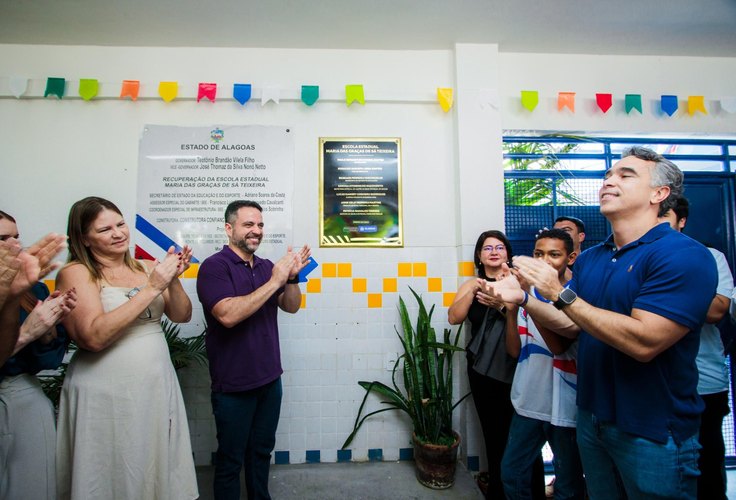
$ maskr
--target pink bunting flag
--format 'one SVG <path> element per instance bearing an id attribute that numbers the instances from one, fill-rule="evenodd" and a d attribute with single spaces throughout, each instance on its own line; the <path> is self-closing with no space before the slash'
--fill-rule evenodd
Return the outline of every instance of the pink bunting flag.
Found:
<path id="1" fill-rule="evenodd" d="M 208 99 L 214 103 L 215 101 L 217 89 L 217 83 L 199 83 L 198 89 L 197 102 L 204 98 Z"/>

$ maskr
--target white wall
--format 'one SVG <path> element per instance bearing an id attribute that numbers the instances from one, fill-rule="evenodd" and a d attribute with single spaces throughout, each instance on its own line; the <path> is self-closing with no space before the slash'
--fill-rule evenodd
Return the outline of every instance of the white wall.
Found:
<path id="1" fill-rule="evenodd" d="M 311 244 L 318 262 L 352 264 L 351 278 L 325 278 L 319 269 L 311 276 L 321 280 L 321 292 L 306 293 L 306 307 L 294 316 L 281 315 L 285 394 L 276 450 L 289 451 L 292 464 L 305 461 L 305 450 L 321 450 L 321 461 L 335 461 L 337 449 L 350 431 L 362 394 L 356 380 L 390 379 L 384 368 L 386 354 L 400 349 L 395 334 L 397 293 L 383 291 L 384 279 L 397 278 L 399 293 L 408 298 L 408 285 L 422 292 L 428 302 L 436 304 L 435 323 L 439 330 L 447 326 L 444 302 L 465 278 L 458 276 L 458 262 L 472 260 L 472 246 L 479 231 L 503 226 L 501 129 L 647 133 L 736 134 L 736 116 L 718 112 L 712 99 L 731 94 L 736 76 L 736 59 L 586 56 L 500 53 L 495 45 L 461 44 L 448 51 L 384 51 L 12 46 L 0 44 L 0 168 L 4 185 L 0 208 L 16 215 L 26 242 L 52 230 L 64 232 L 68 207 L 79 198 L 94 194 L 113 199 L 130 219 L 135 212 L 138 141 L 145 124 L 191 125 L 238 124 L 289 125 L 295 132 L 294 240 Z M 320 136 L 395 136 L 403 138 L 404 249 L 319 249 L 318 244 L 318 171 L 317 142 Z M 30 96 L 42 94 L 46 76 L 67 77 L 67 95 L 75 95 L 78 78 L 99 78 L 102 96 L 115 96 L 123 79 L 140 79 L 144 96 L 155 96 L 158 81 L 177 80 L 185 98 L 167 104 L 156 98 L 134 102 L 105 97 L 87 103 L 70 97 L 63 100 L 9 97 L 8 76 L 32 77 Z M 181 374 L 197 464 L 208 464 L 215 445 L 206 371 L 190 370 Z M 409 430 L 404 420 L 385 414 L 366 425 L 353 445 L 353 459 L 365 459 L 369 448 L 383 448 L 384 460 L 397 459 L 400 448 L 409 448 Z M 294 97 L 302 84 L 318 84 L 324 99 L 311 108 L 294 99 L 262 107 L 257 99 L 243 107 L 227 98 L 233 82 L 281 86 Z M 711 115 L 666 118 L 654 112 L 651 101 L 665 94 L 706 94 Z M 464 454 L 483 455 L 473 404 L 464 404 L 456 414 L 456 424 L 464 439 Z M 368 104 L 347 106 L 339 100 L 347 83 L 364 83 Z M 192 100 L 198 82 L 218 82 L 220 99 L 214 104 Z M 456 106 L 446 115 L 433 100 L 437 86 L 456 88 Z M 369 293 L 382 293 L 383 307 L 368 308 L 366 294 L 353 292 L 352 278 L 367 278 Z M 643 93 L 644 115 L 627 115 L 621 110 L 624 93 Z M 558 91 L 577 91 L 577 113 L 556 111 Z M 594 110 L 594 93 L 613 92 L 617 102 L 606 116 Z M 519 90 L 540 90 L 540 106 L 531 114 L 519 104 Z M 397 263 L 426 264 L 427 276 L 398 277 Z M 458 394 L 467 391 L 462 361 L 457 368 Z M 441 278 L 441 291 L 429 293 L 427 277 Z M 188 332 L 200 332 L 202 313 L 198 311 Z M 193 279 L 184 285 L 192 291 Z"/>
<path id="2" fill-rule="evenodd" d="M 26 242 L 52 230 L 64 233 L 68 206 L 82 197 L 94 194 L 113 199 L 130 219 L 135 211 L 138 143 L 144 124 L 185 125 L 243 124 L 290 125 L 295 135 L 294 243 L 310 243 L 318 263 L 349 263 L 353 270 L 350 278 L 321 278 L 321 267 L 310 276 L 321 279 L 321 292 L 307 293 L 306 307 L 296 315 L 281 317 L 285 396 L 276 449 L 289 452 L 292 464 L 305 461 L 305 450 L 320 450 L 324 461 L 335 461 L 337 450 L 350 431 L 362 394 L 357 379 L 391 380 L 385 366 L 386 354 L 400 350 L 394 330 L 398 292 L 384 292 L 384 278 L 397 278 L 399 293 L 406 296 L 410 285 L 438 307 L 434 320 L 440 331 L 446 324 L 445 294 L 456 291 L 458 280 L 458 253 L 490 219 L 496 227 L 503 222 L 500 202 L 479 221 L 468 217 L 462 240 L 457 232 L 459 199 L 464 190 L 477 190 L 476 183 L 466 181 L 466 188 L 457 190 L 456 109 L 445 114 L 435 101 L 436 87 L 455 87 L 456 74 L 476 73 L 473 67 L 496 67 L 496 46 L 466 46 L 463 65 L 457 66 L 453 51 L 385 51 L 117 48 L 0 45 L 0 143 L 4 184 L 9 187 L 3 194 L 1 208 L 15 214 Z M 318 245 L 318 140 L 319 136 L 402 137 L 405 249 L 320 249 Z M 192 369 L 182 374 L 196 461 L 208 464 L 215 445 L 206 372 Z M 400 448 L 410 448 L 408 425 L 398 417 L 388 415 L 366 425 L 353 446 L 353 459 L 365 459 L 369 448 L 383 448 L 385 459 L 398 459 Z M 470 151 L 480 145 L 500 158 L 500 134 L 497 109 L 473 107 L 472 116 L 463 120 L 464 125 L 476 129 L 463 160 L 470 164 L 463 174 L 468 180 L 486 173 L 487 158 L 478 159 Z M 256 98 L 243 107 L 228 97 L 234 82 L 252 83 L 256 97 L 261 86 L 272 85 L 283 88 L 282 103 L 262 106 Z M 48 76 L 67 77 L 67 98 L 40 99 Z M 101 97 L 87 103 L 75 97 L 79 78 L 98 78 Z M 140 79 L 142 99 L 136 102 L 116 99 L 122 79 Z M 301 84 L 318 84 L 323 99 L 311 108 L 294 99 Z M 344 84 L 363 83 L 368 104 L 344 106 Z M 456 417 L 470 452 L 479 455 L 477 438 L 466 439 L 476 426 L 463 408 Z M 158 81 L 179 81 L 181 98 L 166 104 L 156 97 Z M 199 81 L 219 83 L 217 103 L 191 100 Z M 352 278 L 367 278 L 368 292 L 382 294 L 382 307 L 368 308 L 367 294 L 352 292 Z M 27 95 L 20 100 L 10 96 L 9 79 L 12 75 L 32 78 Z M 426 264 L 427 276 L 398 277 L 397 266 L 399 262 Z M 462 91 L 475 92 L 478 86 L 497 87 L 486 70 L 468 82 Z M 184 331 L 198 334 L 202 329 L 201 311 L 195 309 L 194 320 Z M 428 293 L 427 277 L 441 278 L 441 291 Z M 465 196 L 463 207 L 477 206 L 482 200 L 476 194 Z M 194 280 L 185 280 L 185 287 L 193 292 Z"/>
<path id="3" fill-rule="evenodd" d="M 736 58 L 705 58 L 649 56 L 614 56 L 500 53 L 499 58 L 500 85 L 502 96 L 502 125 L 505 130 L 530 130 L 638 134 L 708 134 L 721 136 L 736 134 L 736 114 L 729 114 L 722 110 L 718 101 L 722 97 L 736 97 Z M 532 113 L 520 106 L 520 90 L 539 90 L 539 105 Z M 557 95 L 561 92 L 576 92 L 576 110 L 574 114 L 567 110 L 557 111 Z M 687 113 L 687 98 L 691 95 L 704 95 L 708 115 L 697 113 L 692 116 Z M 679 109 L 671 118 L 660 110 L 660 95 L 678 95 Z M 642 94 L 642 114 L 634 111 L 627 115 L 624 108 L 625 94 Z M 613 93 L 613 107 L 604 115 L 598 108 L 595 101 L 595 93 Z"/>

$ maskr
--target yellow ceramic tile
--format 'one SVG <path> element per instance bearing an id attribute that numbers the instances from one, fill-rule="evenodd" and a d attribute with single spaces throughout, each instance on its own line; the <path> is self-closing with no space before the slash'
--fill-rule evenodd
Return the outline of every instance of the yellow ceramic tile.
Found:
<path id="1" fill-rule="evenodd" d="M 446 292 L 448 293 L 443 293 L 443 307 L 449 307 L 451 306 L 456 294 L 455 292 Z"/>
<path id="2" fill-rule="evenodd" d="M 368 307 L 371 308 L 381 308 L 382 306 L 382 294 L 376 293 L 372 293 L 368 294 Z"/>
<path id="3" fill-rule="evenodd" d="M 326 263 L 322 265 L 322 277 L 327 278 L 332 278 L 337 277 L 337 265 L 334 263 Z"/>
<path id="4" fill-rule="evenodd" d="M 442 278 L 431 277 L 427 279 L 428 283 L 428 291 L 431 292 L 441 292 L 442 290 Z"/>
<path id="5" fill-rule="evenodd" d="M 397 273 L 399 277 L 411 277 L 412 275 L 412 267 L 411 263 L 398 263 L 398 269 Z"/>
<path id="6" fill-rule="evenodd" d="M 427 276 L 427 267 L 426 263 L 420 262 L 418 262 L 413 264 L 413 276 L 418 277 L 423 277 Z"/>
<path id="7" fill-rule="evenodd" d="M 306 292 L 309 293 L 320 293 L 321 291 L 321 279 L 319 278 L 313 278 L 308 280 L 306 287 Z"/>
<path id="8" fill-rule="evenodd" d="M 190 267 L 182 274 L 181 278 L 196 278 L 198 274 L 199 264 L 194 263 L 190 265 Z"/>
<path id="9" fill-rule="evenodd" d="M 306 300 L 307 298 L 305 294 L 302 294 L 301 297 L 301 301 L 300 308 L 306 308 Z"/>
<path id="10" fill-rule="evenodd" d="M 354 293 L 365 293 L 367 290 L 367 279 L 365 278 L 354 278 L 352 281 L 352 288 Z"/>
<path id="11" fill-rule="evenodd" d="M 458 272 L 460 276 L 465 276 L 470 277 L 475 275 L 475 267 L 473 261 L 463 261 L 458 264 Z"/>
<path id="12" fill-rule="evenodd" d="M 43 280 L 44 284 L 48 287 L 49 291 L 53 293 L 53 292 L 55 289 L 55 280 L 51 279 L 47 279 L 49 280 Z"/>
<path id="13" fill-rule="evenodd" d="M 384 278 L 383 281 L 383 293 L 397 292 L 398 288 L 397 283 L 397 278 Z"/>
<path id="14" fill-rule="evenodd" d="M 339 263 L 337 269 L 337 270 L 338 277 L 344 278 L 348 278 L 352 276 L 352 264 L 350 263 Z"/>

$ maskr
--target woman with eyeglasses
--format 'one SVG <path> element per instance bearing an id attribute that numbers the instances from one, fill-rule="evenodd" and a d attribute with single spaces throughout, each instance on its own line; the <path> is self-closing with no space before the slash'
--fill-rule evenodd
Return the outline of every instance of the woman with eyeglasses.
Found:
<path id="1" fill-rule="evenodd" d="M 175 323 L 189 322 L 193 307 L 178 278 L 190 265 L 191 250 L 187 245 L 178 253 L 171 247 L 162 262 L 135 261 L 129 252 L 130 232 L 120 211 L 112 202 L 99 197 L 89 197 L 76 202 L 71 208 L 68 221 L 69 259 L 57 276 L 57 287 L 63 290 L 75 287 L 79 298 L 77 308 L 63 321 L 67 331 L 79 348 L 70 362 L 62 390 L 58 426 L 57 469 L 59 498 L 194 499 L 198 493 L 186 414 L 180 389 L 160 323 L 162 313 Z"/>
<path id="2" fill-rule="evenodd" d="M 502 231 L 491 230 L 481 233 L 477 240 L 474 251 L 474 262 L 477 272 L 477 278 L 472 278 L 461 285 L 448 311 L 448 322 L 454 325 L 463 323 L 467 319 L 470 325 L 470 340 L 466 348 L 469 384 L 483 433 L 488 467 L 488 482 L 485 497 L 491 499 L 505 498 L 500 472 L 500 465 L 505 449 L 513 411 L 510 394 L 516 360 L 505 352 L 505 310 L 502 302 L 482 292 L 478 280 L 496 281 L 505 277 L 503 266 L 509 264 L 513 256 L 511 243 Z M 543 463 L 540 458 L 535 466 L 534 489 L 534 498 L 544 498 L 544 478 Z"/>

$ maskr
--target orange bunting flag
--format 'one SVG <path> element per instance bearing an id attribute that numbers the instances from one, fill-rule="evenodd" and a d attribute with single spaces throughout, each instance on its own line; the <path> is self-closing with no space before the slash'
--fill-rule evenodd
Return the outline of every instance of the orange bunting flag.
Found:
<path id="1" fill-rule="evenodd" d="M 453 102 L 453 88 L 437 88 L 437 98 L 440 105 L 444 112 L 447 113 L 452 108 Z"/>
<path id="2" fill-rule="evenodd" d="M 559 92 L 558 97 L 558 111 L 560 111 L 566 107 L 573 113 L 575 112 L 575 98 L 576 92 Z"/>
<path id="3" fill-rule="evenodd" d="M 198 89 L 197 102 L 199 102 L 203 98 L 209 99 L 213 103 L 215 102 L 217 87 L 217 83 L 199 83 Z"/>
<path id="4" fill-rule="evenodd" d="M 599 108 L 603 113 L 607 113 L 607 112 L 612 106 L 612 93 L 596 93 L 596 101 Z"/>
<path id="5" fill-rule="evenodd" d="M 688 96 L 688 112 L 692 117 L 696 112 L 700 112 L 704 114 L 708 114 L 705 105 L 704 100 L 704 96 Z"/>
<path id="6" fill-rule="evenodd" d="M 178 92 L 178 82 L 159 82 L 159 94 L 162 99 L 166 102 L 170 102 L 174 100 L 177 96 Z"/>
<path id="7" fill-rule="evenodd" d="M 139 95 L 140 83 L 138 80 L 123 80 L 120 94 L 119 98 L 130 97 L 131 100 L 136 101 Z"/>
<path id="8" fill-rule="evenodd" d="M 521 102 L 524 108 L 531 112 L 537 107 L 539 98 L 538 91 L 522 90 L 521 93 Z"/>

